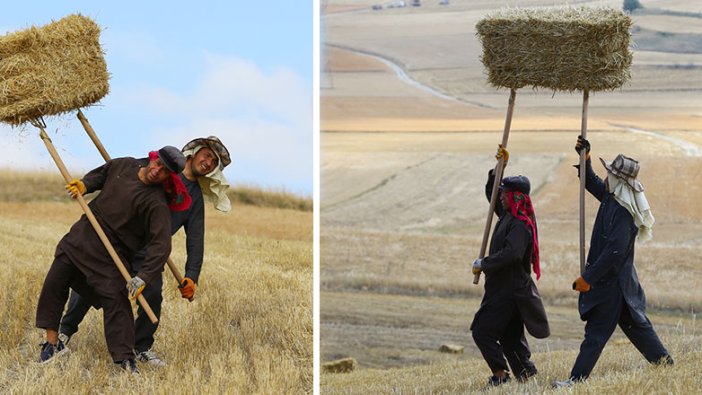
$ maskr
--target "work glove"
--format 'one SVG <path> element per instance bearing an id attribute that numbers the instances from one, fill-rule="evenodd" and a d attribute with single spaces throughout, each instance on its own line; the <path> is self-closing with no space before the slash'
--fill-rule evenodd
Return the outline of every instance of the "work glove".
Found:
<path id="1" fill-rule="evenodd" d="M 133 300 L 137 299 L 142 292 L 146 285 L 146 283 L 139 277 L 135 275 L 127 284 L 127 288 L 129 297 Z"/>
<path id="2" fill-rule="evenodd" d="M 65 188 L 71 198 L 75 198 L 78 194 L 82 195 L 86 193 L 86 188 L 83 182 L 79 180 L 75 179 L 73 179 L 67 184 L 66 184 Z"/>
<path id="3" fill-rule="evenodd" d="M 574 281 L 572 285 L 572 289 L 578 291 L 582 293 L 588 292 L 589 291 L 591 287 L 590 286 L 582 276 L 580 276 Z"/>
<path id="4" fill-rule="evenodd" d="M 575 150 L 580 156 L 580 152 L 584 149 L 585 149 L 586 155 L 586 160 L 590 159 L 590 151 L 591 147 L 589 141 L 586 139 L 582 138 L 582 135 L 579 135 L 575 146 Z"/>
<path id="5" fill-rule="evenodd" d="M 482 265 L 483 258 L 479 258 L 474 260 L 472 268 L 472 273 L 475 274 L 479 274 L 481 273 Z"/>
<path id="6" fill-rule="evenodd" d="M 182 297 L 189 300 L 192 300 L 194 296 L 196 289 L 195 281 L 185 276 L 178 287 Z"/>
<path id="7" fill-rule="evenodd" d="M 509 153 L 506 149 L 502 147 L 502 144 L 499 144 L 496 152 L 495 157 L 498 161 L 503 158 L 504 158 L 504 164 L 506 167 L 509 157 Z"/>

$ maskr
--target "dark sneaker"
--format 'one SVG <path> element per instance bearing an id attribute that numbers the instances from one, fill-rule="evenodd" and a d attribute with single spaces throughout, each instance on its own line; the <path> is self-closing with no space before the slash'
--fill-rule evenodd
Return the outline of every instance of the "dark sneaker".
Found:
<path id="1" fill-rule="evenodd" d="M 516 380 L 520 382 L 524 382 L 528 381 L 531 377 L 535 376 L 538 372 L 539 371 L 535 368 L 531 370 L 523 369 L 519 374 L 515 375 Z"/>
<path id="2" fill-rule="evenodd" d="M 46 342 L 41 345 L 40 362 L 45 363 L 49 361 L 54 357 L 56 357 L 68 352 L 68 349 L 63 342 L 59 340 L 58 344 L 54 345 Z"/>
<path id="3" fill-rule="evenodd" d="M 125 370 L 125 371 L 136 375 L 140 373 L 137 367 L 135 359 L 131 358 L 117 363 L 119 364 L 121 369 Z"/>
<path id="4" fill-rule="evenodd" d="M 504 378 L 500 378 L 496 376 L 491 376 L 488 381 L 487 387 L 495 387 L 508 382 L 511 380 L 509 374 L 507 374 Z"/>
<path id="5" fill-rule="evenodd" d="M 668 366 L 672 366 L 674 365 L 674 361 L 672 357 L 670 355 L 666 355 L 662 357 L 654 364 Z"/>

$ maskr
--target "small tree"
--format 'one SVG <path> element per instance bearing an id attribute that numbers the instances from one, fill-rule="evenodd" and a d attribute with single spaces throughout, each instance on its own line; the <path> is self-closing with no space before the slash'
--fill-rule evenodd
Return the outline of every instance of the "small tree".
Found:
<path id="1" fill-rule="evenodd" d="M 624 0 L 623 5 L 623 10 L 627 12 L 631 12 L 637 9 L 643 8 L 644 7 L 640 4 L 639 0 Z"/>

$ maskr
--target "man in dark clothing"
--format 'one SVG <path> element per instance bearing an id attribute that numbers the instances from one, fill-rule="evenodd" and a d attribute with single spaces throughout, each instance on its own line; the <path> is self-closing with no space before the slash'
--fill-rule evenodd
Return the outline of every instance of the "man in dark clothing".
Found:
<path id="1" fill-rule="evenodd" d="M 47 342 L 42 346 L 41 361 L 46 361 L 66 347 L 58 338 L 58 330 L 62 311 L 68 297 L 69 287 L 81 293 L 92 306 L 103 308 L 105 336 L 108 348 L 114 362 L 131 371 L 136 371 L 133 352 L 134 336 L 132 324 L 133 315 L 126 291 L 135 299 L 146 284 L 158 277 L 171 250 L 170 230 L 170 217 L 166 193 L 166 186 L 172 175 L 182 170 L 185 160 L 180 151 L 173 147 L 167 146 L 153 153 L 153 159 L 145 164 L 133 158 L 120 158 L 112 160 L 86 174 L 82 180 L 73 180 L 66 187 L 72 196 L 101 190 L 100 194 L 90 202 L 89 206 L 119 256 L 129 271 L 134 254 L 145 246 L 149 248 L 142 265 L 125 289 L 125 281 L 85 214 L 79 219 L 57 245 L 54 261 L 46 277 L 37 306 L 36 326 L 47 330 Z"/>
<path id="2" fill-rule="evenodd" d="M 184 146 L 182 151 L 187 160 L 184 169 L 179 176 L 186 187 L 192 201 L 188 210 L 171 212 L 171 220 L 170 235 L 175 234 L 181 227 L 185 230 L 187 258 L 183 282 L 179 287 L 182 297 L 190 300 L 194 297 L 203 261 L 204 247 L 204 206 L 203 189 L 218 210 L 228 212 L 231 206 L 225 192 L 228 185 L 221 172 L 231 161 L 229 152 L 216 136 L 194 139 Z M 165 366 L 165 362 L 151 349 L 155 340 L 154 336 L 159 324 L 153 324 L 139 305 L 134 325 L 135 337 L 135 351 L 138 360 L 156 366 Z M 90 308 L 91 304 L 74 291 L 70 297 L 67 310 L 61 321 L 60 337 L 65 344 L 78 331 L 78 327 Z M 160 318 L 163 280 L 162 275 L 158 274 L 152 281 L 142 294 L 152 308 L 156 316 Z M 149 250 L 144 249 L 136 254 L 132 266 L 133 272 L 139 271 Z"/>
<path id="3" fill-rule="evenodd" d="M 510 381 L 508 364 L 519 381 L 524 381 L 538 372 L 530 358 L 531 354 L 524 333 L 524 326 L 536 338 L 547 338 L 550 332 L 545 310 L 537 289 L 531 277 L 532 265 L 538 279 L 540 275 L 538 251 L 538 237 L 534 212 L 529 195 L 530 182 L 525 176 L 505 177 L 500 184 L 500 203 L 494 209 L 499 218 L 491 239 L 489 255 L 473 263 L 473 274 L 485 273 L 485 293 L 479 309 L 470 328 L 475 342 L 493 374 L 487 384 L 494 386 Z M 485 194 L 490 201 L 494 180 L 494 171 L 490 170 Z M 507 151 L 499 147 L 497 158 L 508 157 Z"/>
<path id="4" fill-rule="evenodd" d="M 618 324 L 624 333 L 649 362 L 673 364 L 673 360 L 661 342 L 645 312 L 646 304 L 644 292 L 639 282 L 634 264 L 634 245 L 637 238 L 643 241 L 650 239 L 654 220 L 640 182 L 636 179 L 639 168 L 638 162 L 621 154 L 611 163 L 600 159 L 607 170 L 607 176 L 604 181 L 595 174 L 590 161 L 590 143 L 579 136 L 576 146 L 576 152 L 586 149 L 586 189 L 601 203 L 594 223 L 585 271 L 573 282 L 573 289 L 580 292 L 578 306 L 581 319 L 586 322 L 584 339 L 568 380 L 553 382 L 554 387 L 566 387 L 589 377 L 604 347 Z"/>

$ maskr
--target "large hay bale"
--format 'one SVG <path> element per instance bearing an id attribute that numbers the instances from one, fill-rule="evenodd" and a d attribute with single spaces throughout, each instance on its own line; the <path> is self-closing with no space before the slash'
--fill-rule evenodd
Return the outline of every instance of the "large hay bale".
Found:
<path id="1" fill-rule="evenodd" d="M 81 15 L 70 15 L 62 19 L 41 27 L 34 27 L 0 36 L 0 100 L 0 121 L 16 125 L 41 116 L 60 114 L 96 103 L 109 92 L 108 74 L 103 52 L 99 42 L 100 27 L 90 19 Z"/>
<path id="2" fill-rule="evenodd" d="M 632 54 L 629 49 L 632 21 L 629 16 L 613 8 L 566 7 L 562 8 L 542 8 L 506 9 L 487 16 L 476 24 L 477 34 L 483 46 L 482 62 L 488 71 L 489 82 L 494 86 L 517 89 L 525 86 L 540 87 L 561 91 L 587 90 L 592 91 L 612 90 L 620 87 L 629 80 Z"/>
<path id="3" fill-rule="evenodd" d="M 350 357 L 328 362 L 322 364 L 322 372 L 327 373 L 345 373 L 352 372 L 357 366 L 357 361 L 353 358 Z"/>

